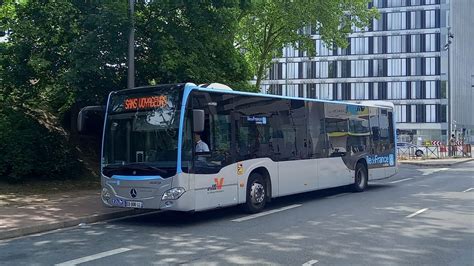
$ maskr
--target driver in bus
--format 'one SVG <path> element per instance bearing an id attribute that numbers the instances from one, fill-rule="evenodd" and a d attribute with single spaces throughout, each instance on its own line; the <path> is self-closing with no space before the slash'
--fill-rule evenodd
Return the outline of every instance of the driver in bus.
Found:
<path id="1" fill-rule="evenodd" d="M 209 148 L 207 144 L 203 141 L 201 139 L 200 133 L 195 132 L 194 137 L 195 143 L 196 141 L 195 152 L 199 153 L 200 152 L 209 152 Z"/>

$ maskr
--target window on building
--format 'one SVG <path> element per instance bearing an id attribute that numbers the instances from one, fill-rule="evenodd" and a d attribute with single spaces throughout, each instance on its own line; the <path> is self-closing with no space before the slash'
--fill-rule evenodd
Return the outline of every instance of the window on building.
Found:
<path id="1" fill-rule="evenodd" d="M 422 97 L 422 93 L 421 82 L 423 81 L 412 81 L 411 84 L 411 98 L 414 99 L 421 99 Z M 412 121 L 414 121 L 413 119 Z"/>
<path id="2" fill-rule="evenodd" d="M 422 27 L 422 11 L 414 11 L 410 12 L 410 29 L 421 29 Z"/>
<path id="3" fill-rule="evenodd" d="M 378 92 L 378 84 L 379 83 L 375 82 L 373 84 L 373 98 L 374 100 L 378 100 L 379 99 Z"/>
<path id="4" fill-rule="evenodd" d="M 406 59 L 404 58 L 402 59 L 388 59 L 387 66 L 388 67 L 387 72 L 388 76 L 397 76 L 406 75 Z"/>
<path id="5" fill-rule="evenodd" d="M 436 82 L 434 81 L 426 81 L 425 84 L 425 98 L 428 99 L 432 99 L 437 98 L 436 95 Z"/>
<path id="6" fill-rule="evenodd" d="M 435 10 L 426 10 L 425 13 L 425 28 L 432 28 L 436 27 L 436 14 Z"/>
<path id="7" fill-rule="evenodd" d="M 343 99 L 342 94 L 342 85 L 341 83 L 337 83 L 337 92 L 336 90 L 337 96 L 337 100 L 341 100 Z"/>
<path id="8" fill-rule="evenodd" d="M 407 97 L 407 91 L 406 82 L 388 82 L 387 86 L 388 90 L 388 99 L 406 99 Z"/>
<path id="9" fill-rule="evenodd" d="M 351 54 L 355 54 L 353 55 L 360 54 L 368 54 L 369 52 L 369 38 L 367 37 L 361 37 L 359 38 L 350 38 L 350 44 Z"/>
<path id="10" fill-rule="evenodd" d="M 426 52 L 430 52 L 437 51 L 436 38 L 436 34 L 425 34 L 425 50 Z"/>
<path id="11" fill-rule="evenodd" d="M 369 61 L 367 60 L 352 60 L 351 63 L 351 77 L 368 77 L 369 73 Z"/>
<path id="12" fill-rule="evenodd" d="M 410 40 L 411 52 L 421 52 L 421 36 L 420 34 L 410 35 Z"/>
<path id="13" fill-rule="evenodd" d="M 436 75 L 436 68 L 437 70 L 436 63 L 436 58 L 425 58 L 425 75 Z"/>
<path id="14" fill-rule="evenodd" d="M 356 100 L 360 100 L 369 99 L 369 84 L 367 83 L 351 83 L 351 99 Z"/>
<path id="15" fill-rule="evenodd" d="M 426 110 L 425 112 L 426 115 L 425 122 L 429 123 L 436 122 L 436 105 L 432 104 L 430 104 L 425 106 Z"/>
<path id="16" fill-rule="evenodd" d="M 407 121 L 407 106 L 405 105 L 397 105 L 395 106 L 396 118 L 396 122 L 406 123 Z"/>
<path id="17" fill-rule="evenodd" d="M 387 29 L 390 30 L 395 30 L 406 29 L 406 12 L 396 12 L 392 13 L 388 13 L 387 16 Z"/>
<path id="18" fill-rule="evenodd" d="M 416 122 L 417 120 L 417 108 L 416 108 L 417 106 L 415 105 L 411 105 L 411 122 Z"/>
<path id="19" fill-rule="evenodd" d="M 422 60 L 425 58 L 411 58 L 410 67 L 410 75 L 412 76 L 416 76 L 423 75 L 422 70 Z"/>

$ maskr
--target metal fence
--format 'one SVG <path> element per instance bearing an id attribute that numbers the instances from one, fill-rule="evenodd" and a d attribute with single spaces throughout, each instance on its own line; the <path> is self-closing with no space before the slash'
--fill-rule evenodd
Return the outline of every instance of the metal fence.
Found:
<path id="1" fill-rule="evenodd" d="M 453 145 L 445 146 L 447 145 L 433 146 L 424 146 L 402 147 L 397 147 L 397 156 L 399 159 L 420 158 L 432 159 L 451 158 L 471 158 L 472 154 L 471 144 L 464 144 L 460 145 Z"/>

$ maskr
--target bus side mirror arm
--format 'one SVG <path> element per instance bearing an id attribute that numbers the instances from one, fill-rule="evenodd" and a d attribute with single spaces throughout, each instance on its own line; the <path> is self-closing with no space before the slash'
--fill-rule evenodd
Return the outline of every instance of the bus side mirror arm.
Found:
<path id="1" fill-rule="evenodd" d="M 90 133 L 91 129 L 95 128 L 100 130 L 102 129 L 105 113 L 105 106 L 87 106 L 82 108 L 78 114 L 77 121 L 77 129 L 79 133 L 85 134 Z"/>
<path id="2" fill-rule="evenodd" d="M 193 131 L 196 132 L 200 132 L 204 131 L 205 114 L 203 109 L 193 109 Z"/>

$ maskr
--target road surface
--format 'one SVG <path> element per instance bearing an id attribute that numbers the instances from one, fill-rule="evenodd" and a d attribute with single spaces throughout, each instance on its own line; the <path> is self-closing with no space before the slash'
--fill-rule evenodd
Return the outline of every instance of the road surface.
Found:
<path id="1" fill-rule="evenodd" d="M 162 212 L 78 227 L 4 241 L 0 241 L 0 265 L 77 265 L 115 265 L 185 264 L 208 265 L 245 264 L 304 265 L 474 265 L 474 161 L 447 168 L 426 168 L 418 166 L 401 166 L 399 174 L 392 178 L 371 183 L 367 191 L 360 193 L 350 193 L 340 188 L 302 194 L 274 200 L 263 213 L 256 215 L 244 214 L 238 207 L 193 214 Z"/>

